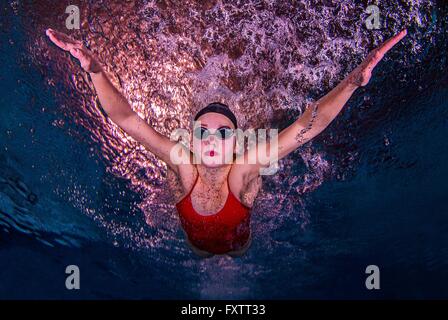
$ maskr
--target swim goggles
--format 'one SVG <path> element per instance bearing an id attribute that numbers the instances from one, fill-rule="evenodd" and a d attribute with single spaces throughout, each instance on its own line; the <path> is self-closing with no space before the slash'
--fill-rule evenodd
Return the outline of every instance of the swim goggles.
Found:
<path id="1" fill-rule="evenodd" d="M 209 129 L 202 127 L 198 127 L 196 128 L 195 128 L 193 133 L 196 138 L 198 139 L 205 140 L 210 135 L 215 135 L 217 138 L 222 140 L 230 138 L 234 133 L 234 130 L 230 128 L 226 127 L 222 127 L 217 129 L 214 133 L 211 133 Z"/>

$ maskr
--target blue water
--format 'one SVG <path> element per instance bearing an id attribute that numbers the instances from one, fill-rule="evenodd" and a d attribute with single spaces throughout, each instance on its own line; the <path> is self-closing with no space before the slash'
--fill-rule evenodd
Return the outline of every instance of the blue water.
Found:
<path id="1" fill-rule="evenodd" d="M 150 299 L 237 299 L 356 298 L 367 299 L 390 298 L 448 298 L 448 210 L 445 202 L 448 197 L 448 85 L 446 58 L 446 23 L 432 24 L 435 34 L 431 39 L 415 38 L 412 43 L 423 47 L 415 54 L 404 58 L 398 50 L 380 66 L 371 84 L 357 92 L 331 126 L 305 149 L 291 154 L 279 175 L 264 178 L 264 190 L 255 204 L 252 224 L 254 237 L 250 250 L 243 258 L 217 257 L 202 259 L 195 256 L 187 247 L 172 207 L 166 208 L 150 201 L 150 217 L 157 217 L 155 225 L 144 221 L 149 215 L 136 205 L 147 201 L 148 194 L 111 170 L 111 163 L 90 126 L 73 118 L 62 105 L 74 106 L 69 98 L 79 93 L 64 82 L 48 85 L 49 79 L 61 66 L 42 68 L 47 63 L 31 58 L 35 53 L 21 9 L 7 3 L 2 5 L 0 41 L 0 108 L 2 116 L 0 120 L 0 298 L 101 299 L 113 298 Z M 73 264 L 79 266 L 81 273 L 81 289 L 69 291 L 65 287 L 65 267 Z M 364 286 L 367 265 L 378 265 L 381 273 L 381 290 L 367 290 Z M 296 113 L 285 113 L 284 120 L 273 119 L 284 127 Z M 307 150 L 318 155 L 319 165 L 307 160 Z M 156 188 L 159 184 L 145 171 L 141 174 Z M 275 215 L 269 212 L 269 205 L 280 209 Z M 315 183 L 303 183 L 306 177 L 320 181 Z M 392 59 L 404 61 L 397 66 Z M 311 191 L 303 191 L 306 186 L 312 186 Z"/>

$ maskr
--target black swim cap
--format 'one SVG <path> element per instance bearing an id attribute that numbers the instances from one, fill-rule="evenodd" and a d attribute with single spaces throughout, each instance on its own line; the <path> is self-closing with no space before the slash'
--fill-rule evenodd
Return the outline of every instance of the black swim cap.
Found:
<path id="1" fill-rule="evenodd" d="M 219 113 L 225 116 L 231 120 L 235 127 L 236 129 L 237 127 L 237 120 L 234 114 L 227 105 L 224 104 L 219 102 L 213 102 L 208 105 L 199 111 L 196 115 L 194 119 L 195 122 L 198 118 L 204 114 L 211 112 Z"/>

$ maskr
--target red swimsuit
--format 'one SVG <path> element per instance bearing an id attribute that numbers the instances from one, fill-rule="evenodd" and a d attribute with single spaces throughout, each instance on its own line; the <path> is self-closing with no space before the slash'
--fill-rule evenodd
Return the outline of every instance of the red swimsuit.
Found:
<path id="1" fill-rule="evenodd" d="M 176 204 L 182 225 L 191 243 L 198 248 L 216 254 L 221 254 L 243 248 L 249 239 L 250 233 L 250 208 L 241 203 L 232 193 L 230 190 L 227 176 L 228 196 L 224 206 L 221 210 L 214 214 L 210 215 L 202 215 L 196 212 L 192 205 L 191 194 L 196 184 L 199 175 L 198 173 L 195 182 L 189 193 Z"/>

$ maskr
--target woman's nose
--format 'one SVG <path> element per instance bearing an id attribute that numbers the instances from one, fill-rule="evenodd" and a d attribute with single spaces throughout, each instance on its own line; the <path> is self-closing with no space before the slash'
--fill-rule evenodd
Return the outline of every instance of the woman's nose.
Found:
<path id="1" fill-rule="evenodd" d="M 209 139 L 206 139 L 205 143 L 208 144 L 210 144 L 215 142 L 215 136 L 213 135 L 211 135 L 207 138 Z"/>

